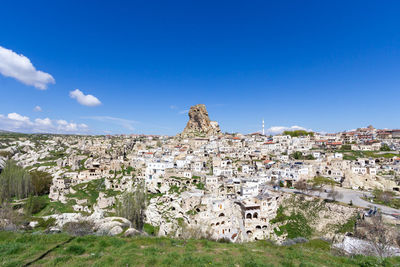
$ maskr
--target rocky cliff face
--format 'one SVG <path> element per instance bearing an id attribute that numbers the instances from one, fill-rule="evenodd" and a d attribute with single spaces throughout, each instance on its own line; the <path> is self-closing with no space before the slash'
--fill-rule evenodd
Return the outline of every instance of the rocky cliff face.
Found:
<path id="1" fill-rule="evenodd" d="M 184 130 L 181 135 L 183 137 L 206 137 L 214 135 L 218 135 L 221 132 L 218 123 L 214 121 L 210 121 L 208 113 L 204 104 L 197 104 L 199 105 L 192 106 L 188 114 L 189 116 L 189 120 Z"/>

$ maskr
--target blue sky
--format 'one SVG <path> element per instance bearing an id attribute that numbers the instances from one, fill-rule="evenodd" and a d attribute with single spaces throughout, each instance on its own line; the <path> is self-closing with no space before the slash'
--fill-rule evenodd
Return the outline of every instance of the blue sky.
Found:
<path id="1" fill-rule="evenodd" d="M 0 128 L 4 130 L 61 132 L 175 134 L 184 128 L 188 118 L 185 112 L 194 104 L 205 103 L 212 119 L 219 122 L 223 131 L 248 133 L 260 130 L 263 117 L 267 128 L 300 126 L 312 130 L 333 132 L 365 126 L 371 124 L 378 128 L 400 128 L 399 104 L 400 92 L 400 3 L 396 1 L 86 1 L 7 1 L 1 3 L 0 16 L 0 91 L 2 99 L 0 107 Z"/>

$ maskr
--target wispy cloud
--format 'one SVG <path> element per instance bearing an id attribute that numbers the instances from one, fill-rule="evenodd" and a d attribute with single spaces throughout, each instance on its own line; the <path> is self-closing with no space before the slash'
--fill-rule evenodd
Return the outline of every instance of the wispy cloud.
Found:
<path id="1" fill-rule="evenodd" d="M 174 110 L 178 109 L 178 107 L 174 105 L 170 105 L 170 109 Z"/>
<path id="2" fill-rule="evenodd" d="M 121 126 L 126 129 L 131 131 L 135 131 L 134 124 L 140 123 L 137 121 L 126 119 L 116 117 L 108 116 L 87 116 L 81 118 L 95 120 L 97 121 L 115 124 Z"/>
<path id="3" fill-rule="evenodd" d="M 89 132 L 89 127 L 85 124 L 82 123 L 80 124 L 72 122 L 68 122 L 65 120 L 56 120 L 48 118 L 37 118 L 33 120 L 26 116 L 21 115 L 17 113 L 10 113 L 6 116 L 0 114 L 0 129 L 10 131 L 36 133 L 64 133 L 83 134 Z"/>
<path id="4" fill-rule="evenodd" d="M 36 112 L 41 112 L 42 110 L 43 109 L 39 106 L 35 106 L 33 110 Z"/>
<path id="5" fill-rule="evenodd" d="M 188 109 L 186 110 L 182 110 L 177 113 L 181 114 L 186 114 L 190 111 Z"/>
<path id="6" fill-rule="evenodd" d="M 100 100 L 96 97 L 92 95 L 88 94 L 86 95 L 81 91 L 78 89 L 75 90 L 70 92 L 69 94 L 71 98 L 75 99 L 82 105 L 93 107 L 91 106 L 97 106 L 101 104 Z"/>
<path id="7" fill-rule="evenodd" d="M 21 54 L 18 54 L 11 50 L 0 46 L 0 73 L 6 77 L 11 77 L 27 85 L 33 86 L 41 90 L 46 90 L 49 83 L 50 84 L 54 84 L 55 80 L 51 75 L 42 71 L 36 69 L 28 58 Z"/>

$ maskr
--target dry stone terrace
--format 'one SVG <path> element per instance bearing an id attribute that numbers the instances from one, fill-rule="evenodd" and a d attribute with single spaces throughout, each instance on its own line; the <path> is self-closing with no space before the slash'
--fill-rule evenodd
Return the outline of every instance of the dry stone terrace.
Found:
<path id="1" fill-rule="evenodd" d="M 241 134 L 222 134 L 217 126 L 209 120 L 204 106 L 194 106 L 189 114 L 190 119 L 183 133 L 175 137 L 135 135 L 103 136 L 24 135 L 1 135 L 0 140 L 0 166 L 8 157 L 27 169 L 46 171 L 54 177 L 49 196 L 52 203 L 61 203 L 71 210 L 67 213 L 48 214 L 56 219 L 60 227 L 67 222 L 85 218 L 107 221 L 109 227 L 101 228 L 102 233 L 115 234 L 123 233 L 130 224 L 124 220 L 120 224 L 106 218 L 115 218 L 115 205 L 123 192 L 133 192 L 140 183 L 145 183 L 148 199 L 145 215 L 146 223 L 157 228 L 160 236 L 183 236 L 188 229 L 201 231 L 216 239 L 226 239 L 236 243 L 264 239 L 271 239 L 281 242 L 286 236 L 279 234 L 280 222 L 274 222 L 278 209 L 291 194 L 272 188 L 292 187 L 300 180 L 312 182 L 315 177 L 323 177 L 345 188 L 368 191 L 376 188 L 391 191 L 396 195 L 399 190 L 400 160 L 399 154 L 400 142 L 395 131 L 361 128 L 356 131 L 331 134 L 312 133 L 308 134 L 289 133 L 273 136 L 268 136 L 257 133 L 245 135 Z M 344 222 L 360 210 L 348 206 L 348 209 L 332 208 L 330 214 Z M 381 151 L 384 146 L 392 151 Z M 327 231 L 321 235 L 331 236 Z"/>

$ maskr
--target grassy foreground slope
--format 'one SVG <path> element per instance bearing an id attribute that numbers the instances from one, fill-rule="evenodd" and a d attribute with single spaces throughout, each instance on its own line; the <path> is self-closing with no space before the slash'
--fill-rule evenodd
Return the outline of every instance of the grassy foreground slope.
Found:
<path id="1" fill-rule="evenodd" d="M 49 235 L 6 232 L 0 232 L 0 266 L 23 266 L 28 263 L 32 263 L 32 266 L 146 266 L 276 266 L 381 266 L 377 258 L 359 256 L 351 258 L 332 255 L 328 243 L 320 240 L 315 240 L 308 243 L 295 245 L 288 247 L 279 247 L 264 241 L 242 244 L 221 243 L 205 240 L 177 240 L 166 238 L 145 237 L 129 238 L 88 236 L 72 238 L 64 234 Z M 400 257 L 387 259 L 383 262 L 383 266 L 400 266 Z M 48 250 L 51 251 L 40 259 L 35 261 Z"/>

